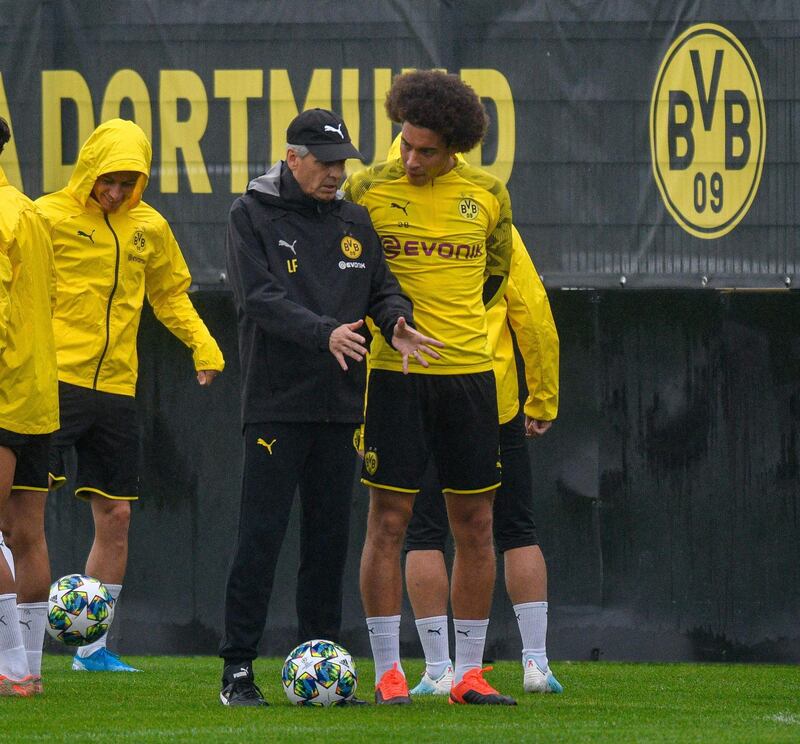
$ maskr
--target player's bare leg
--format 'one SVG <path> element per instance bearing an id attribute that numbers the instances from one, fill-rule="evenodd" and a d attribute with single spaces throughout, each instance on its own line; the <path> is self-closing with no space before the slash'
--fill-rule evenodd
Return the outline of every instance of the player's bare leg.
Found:
<path id="1" fill-rule="evenodd" d="M 27 697 L 33 694 L 32 682 L 19 623 L 14 579 L 4 556 L 0 551 L 0 616 L 3 620 L 0 624 L 0 696 L 14 696 Z M 6 521 L 7 504 L 13 481 L 16 464 L 16 456 L 10 448 L 0 446 L 0 523 Z"/>
<path id="2" fill-rule="evenodd" d="M 547 572 L 544 557 L 538 544 L 507 550 L 504 555 L 506 588 L 514 608 L 520 630 L 523 645 L 522 656 L 524 672 L 524 688 L 527 692 L 560 693 L 563 689 L 550 670 L 546 648 L 547 618 Z"/>
<path id="3" fill-rule="evenodd" d="M 50 565 L 44 527 L 44 518 L 47 494 L 45 492 L 13 490 L 8 500 L 2 527 L 6 543 L 12 549 L 14 557 L 18 603 L 35 603 L 47 601 L 51 580 Z"/>
<path id="4" fill-rule="evenodd" d="M 6 544 L 11 548 L 14 557 L 18 615 L 30 673 L 34 677 L 33 688 L 35 693 L 43 692 L 41 673 L 42 651 L 47 617 L 48 597 L 51 579 L 49 559 L 44 527 L 44 518 L 47 493 L 42 491 L 13 490 L 8 500 L 2 525 Z"/>
<path id="5" fill-rule="evenodd" d="M 96 494 L 92 494 L 91 503 L 95 529 L 94 540 L 86 564 L 86 574 L 98 579 L 106 584 L 122 584 L 126 569 L 128 553 L 128 535 L 131 516 L 130 501 L 111 499 Z"/>
<path id="6" fill-rule="evenodd" d="M 500 694 L 483 679 L 481 668 L 496 572 L 492 528 L 494 490 L 486 493 L 465 495 L 445 494 L 448 516 L 455 543 L 455 553 L 451 585 L 451 599 L 456 637 L 456 654 L 453 687 L 450 698 L 451 702 L 466 703 L 512 705 L 516 704 L 512 698 Z"/>
<path id="7" fill-rule="evenodd" d="M 131 506 L 129 500 L 110 499 L 97 494 L 91 494 L 91 503 L 95 529 L 95 536 L 86 564 L 86 574 L 100 580 L 106 587 L 116 602 L 120 595 L 127 565 L 128 549 L 128 533 L 131 515 Z M 126 672 L 141 671 L 134 668 L 106 649 L 108 632 L 100 640 L 78 649 L 73 660 L 72 669 L 78 671 L 103 671 Z"/>
<path id="8" fill-rule="evenodd" d="M 426 660 L 426 668 L 419 683 L 410 691 L 410 695 L 449 695 L 453 679 L 453 668 L 449 653 L 449 639 L 447 609 L 449 590 L 449 580 L 443 552 L 437 550 L 412 550 L 406 553 L 405 567 L 406 589 L 415 617 L 415 621 Z"/>
<path id="9" fill-rule="evenodd" d="M 402 579 L 400 561 L 403 539 L 413 509 L 414 495 L 370 487 L 370 504 L 364 548 L 362 552 L 360 571 L 360 587 L 375 665 L 376 687 L 376 702 L 402 705 L 410 701 L 399 655 L 399 630 L 402 599 Z"/>

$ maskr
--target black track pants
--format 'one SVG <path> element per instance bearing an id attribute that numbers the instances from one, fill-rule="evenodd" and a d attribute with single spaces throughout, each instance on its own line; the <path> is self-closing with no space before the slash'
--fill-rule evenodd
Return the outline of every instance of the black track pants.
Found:
<path id="1" fill-rule="evenodd" d="M 246 424 L 244 432 L 244 457 L 238 538 L 227 585 L 225 609 L 225 627 L 219 654 L 229 663 L 238 663 L 254 659 L 263 632 L 279 554 L 285 536 L 295 492 L 299 488 L 302 512 L 300 550 L 296 603 L 300 639 L 325 638 L 337 640 L 341 623 L 342 581 L 347 552 L 352 494 L 356 455 L 352 442 L 356 424 L 296 423 Z"/>

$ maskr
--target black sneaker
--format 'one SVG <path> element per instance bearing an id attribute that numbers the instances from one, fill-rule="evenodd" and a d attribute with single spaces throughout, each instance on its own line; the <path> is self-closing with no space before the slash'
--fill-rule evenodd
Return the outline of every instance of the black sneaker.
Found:
<path id="1" fill-rule="evenodd" d="M 228 706 L 246 706 L 251 707 L 268 705 L 257 685 L 255 684 L 251 665 L 248 663 L 237 665 L 229 665 L 224 668 L 220 696 L 221 704 Z"/>

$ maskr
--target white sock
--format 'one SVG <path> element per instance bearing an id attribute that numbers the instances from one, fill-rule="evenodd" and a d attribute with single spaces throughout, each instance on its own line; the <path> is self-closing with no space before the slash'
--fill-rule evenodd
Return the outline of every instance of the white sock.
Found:
<path id="1" fill-rule="evenodd" d="M 1 594 L 0 599 L 0 674 L 14 680 L 21 680 L 30 674 L 19 622 L 16 601 L 16 594 Z"/>
<path id="2" fill-rule="evenodd" d="M 82 658 L 86 658 L 100 649 L 106 648 L 109 629 L 99 640 L 77 649 L 76 655 Z M 122 588 L 122 584 L 115 584 L 103 583 L 109 592 L 114 600 L 114 617 L 117 618 L 118 605 L 117 601 L 120 595 Z"/>
<path id="3" fill-rule="evenodd" d="M 466 672 L 475 668 L 481 668 L 486 636 L 489 620 L 464 620 L 454 619 L 455 639 L 455 657 L 454 684 L 458 684 Z"/>
<path id="4" fill-rule="evenodd" d="M 400 615 L 395 616 L 373 617 L 365 618 L 369 634 L 369 638 L 375 665 L 375 681 L 379 682 L 383 674 L 397 664 L 397 670 L 404 674 L 400 660 L 399 645 Z"/>
<path id="5" fill-rule="evenodd" d="M 548 668 L 546 645 L 548 602 L 535 602 L 521 603 L 513 606 L 518 623 L 523 646 L 522 655 L 523 665 L 532 658 L 539 668 L 544 671 Z"/>
<path id="6" fill-rule="evenodd" d="M 446 615 L 418 619 L 415 622 L 425 657 L 427 674 L 434 680 L 440 677 L 452 663 L 449 657 L 448 619 Z"/>
<path id="7" fill-rule="evenodd" d="M 41 676 L 42 651 L 47 620 L 48 602 L 38 602 L 36 603 L 25 603 L 17 605 L 19 622 L 30 673 L 36 676 Z"/>

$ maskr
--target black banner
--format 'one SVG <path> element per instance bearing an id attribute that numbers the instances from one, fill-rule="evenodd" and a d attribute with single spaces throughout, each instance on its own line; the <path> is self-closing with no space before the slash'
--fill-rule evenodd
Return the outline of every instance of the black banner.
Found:
<path id="1" fill-rule="evenodd" d="M 0 1 L 0 114 L 10 120 L 15 137 L 0 160 L 10 180 L 34 197 L 66 184 L 79 146 L 97 124 L 116 115 L 135 119 L 154 141 L 153 170 L 145 198 L 169 218 L 199 286 L 225 287 L 223 237 L 229 204 L 251 178 L 284 153 L 286 123 L 302 108 L 317 105 L 341 110 L 358 145 L 370 161 L 382 160 L 395 131 L 384 115 L 383 100 L 393 75 L 407 68 L 443 67 L 467 80 L 485 100 L 492 121 L 486 143 L 468 156 L 509 183 L 516 221 L 549 287 L 790 287 L 799 280 L 800 254 L 796 246 L 798 149 L 792 120 L 800 93 L 795 75 L 800 9 L 793 1 L 599 2 L 368 1 L 343 4 L 308 0 L 220 3 L 179 2 L 115 3 Z"/>

